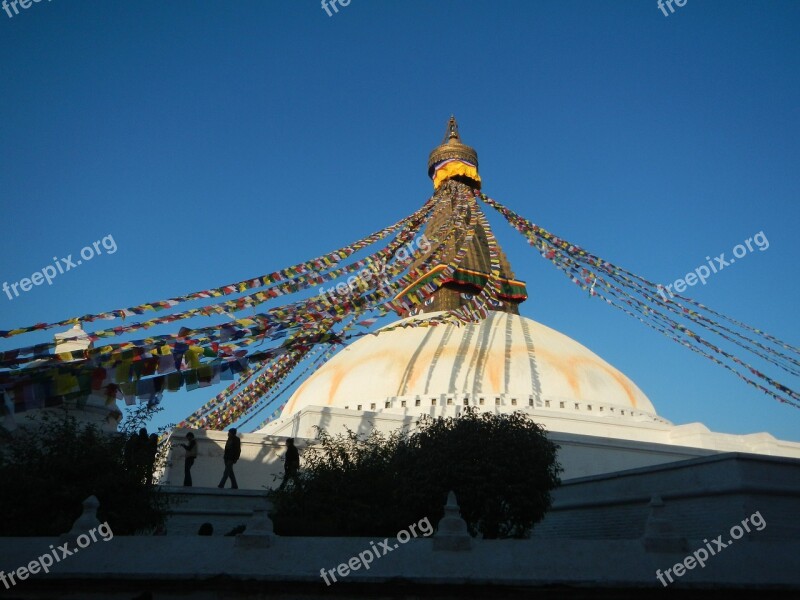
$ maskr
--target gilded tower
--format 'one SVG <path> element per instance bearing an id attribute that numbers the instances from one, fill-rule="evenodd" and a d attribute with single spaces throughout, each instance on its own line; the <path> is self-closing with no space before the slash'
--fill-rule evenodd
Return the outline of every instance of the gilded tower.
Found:
<path id="1" fill-rule="evenodd" d="M 425 230 L 425 236 L 433 246 L 429 253 L 420 257 L 411 268 L 420 271 L 420 265 L 436 252 L 437 244 L 444 244 L 435 261 L 422 269 L 417 279 L 400 293 L 400 297 L 444 272 L 448 264 L 458 263 L 452 275 L 443 281 L 440 288 L 424 303 L 416 307 L 415 313 L 456 309 L 466 304 L 486 286 L 492 276 L 490 249 L 485 228 L 477 219 L 480 209 L 475 201 L 465 203 L 464 199 L 474 196 L 474 191 L 481 188 L 481 180 L 478 171 L 478 156 L 476 150 L 461 141 L 456 119 L 451 116 L 442 143 L 431 151 L 428 162 L 428 174 L 434 183 L 436 202 L 434 212 Z M 499 277 L 495 277 L 498 291 L 489 301 L 487 309 L 519 315 L 518 305 L 528 297 L 524 282 L 517 281 L 503 250 L 498 246 Z"/>

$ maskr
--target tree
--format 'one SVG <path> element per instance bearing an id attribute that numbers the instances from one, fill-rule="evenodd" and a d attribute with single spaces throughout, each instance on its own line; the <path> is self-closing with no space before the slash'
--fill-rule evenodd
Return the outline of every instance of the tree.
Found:
<path id="1" fill-rule="evenodd" d="M 275 531 L 280 535 L 364 536 L 379 531 L 390 530 L 395 521 L 391 505 L 384 501 L 386 490 L 391 488 L 394 468 L 399 447 L 407 442 L 405 434 L 399 432 L 386 435 L 376 431 L 362 437 L 349 429 L 346 434 L 332 436 L 323 429 L 317 428 L 319 445 L 314 449 L 306 452 L 302 458 L 305 463 L 294 482 L 286 487 L 270 493 L 276 511 L 274 517 Z"/>
<path id="2" fill-rule="evenodd" d="M 0 478 L 5 492 L 0 496 L 0 536 L 55 536 L 68 531 L 81 512 L 83 500 L 94 494 L 100 502 L 98 517 L 102 523 L 107 521 L 115 534 L 126 535 L 153 529 L 163 524 L 167 504 L 164 496 L 142 480 L 141 474 L 124 466 L 123 453 L 129 431 L 136 431 L 159 409 L 142 406 L 130 412 L 119 433 L 102 432 L 97 426 L 80 424 L 68 411 L 60 412 L 46 411 L 31 422 L 11 432 L 1 429 L 0 434 Z"/>
<path id="3" fill-rule="evenodd" d="M 459 417 L 421 417 L 414 432 L 399 431 L 386 435 L 374 431 L 365 437 L 352 431 L 334 437 L 319 429 L 319 446 L 304 456 L 305 463 L 295 484 L 270 493 L 275 507 L 274 520 L 277 534 L 388 536 L 427 516 L 433 523 L 441 518 L 448 490 L 455 492 L 470 533 L 488 538 L 526 537 L 551 505 L 550 491 L 560 483 L 556 452 L 558 447 L 547 439 L 544 429 L 524 413 L 494 414 L 467 408 Z"/>

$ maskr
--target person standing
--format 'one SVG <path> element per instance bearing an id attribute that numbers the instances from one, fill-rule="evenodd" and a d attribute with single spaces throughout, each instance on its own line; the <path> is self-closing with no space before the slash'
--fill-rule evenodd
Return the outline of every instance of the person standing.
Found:
<path id="1" fill-rule="evenodd" d="M 296 483 L 296 478 L 300 463 L 299 454 L 298 450 L 294 444 L 294 438 L 288 438 L 286 443 L 287 447 L 285 456 L 284 477 L 280 486 L 281 490 L 286 484 L 289 479 Z"/>
<path id="2" fill-rule="evenodd" d="M 183 485 L 186 487 L 191 487 L 192 485 L 191 469 L 198 454 L 197 442 L 193 433 L 189 432 L 186 437 L 189 444 L 180 444 L 186 451 L 184 465 L 184 481 Z"/>
<path id="3" fill-rule="evenodd" d="M 237 436 L 237 430 L 233 427 L 228 434 L 228 439 L 226 443 L 223 456 L 225 467 L 222 479 L 218 486 L 220 488 L 224 488 L 226 481 L 230 476 L 232 489 L 238 489 L 237 482 L 233 470 L 233 466 L 239 459 L 241 452 L 241 445 L 240 440 Z"/>

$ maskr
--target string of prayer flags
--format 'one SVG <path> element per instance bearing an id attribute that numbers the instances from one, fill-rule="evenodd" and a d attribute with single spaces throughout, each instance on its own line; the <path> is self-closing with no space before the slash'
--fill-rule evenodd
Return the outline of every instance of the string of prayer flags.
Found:
<path id="1" fill-rule="evenodd" d="M 800 394 L 754 367 L 690 327 L 697 326 L 706 332 L 738 347 L 793 375 L 797 375 L 800 364 L 799 350 L 775 337 L 715 311 L 694 300 L 676 293 L 668 297 L 660 291 L 659 285 L 598 257 L 534 224 L 478 190 L 472 190 L 476 197 L 496 210 L 539 251 L 541 255 L 562 271 L 577 285 L 594 297 L 599 298 L 673 340 L 732 372 L 742 380 L 781 402 L 800 408 Z M 727 321 L 727 325 L 716 319 Z"/>

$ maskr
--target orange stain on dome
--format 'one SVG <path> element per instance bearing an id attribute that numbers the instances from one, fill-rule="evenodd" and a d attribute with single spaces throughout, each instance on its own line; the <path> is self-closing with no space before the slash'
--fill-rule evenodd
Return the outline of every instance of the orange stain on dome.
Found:
<path id="1" fill-rule="evenodd" d="M 551 352 L 544 348 L 539 348 L 534 351 L 535 360 L 550 363 L 558 373 L 564 377 L 575 395 L 576 399 L 582 399 L 580 377 L 581 369 L 585 370 L 589 367 L 600 369 L 612 378 L 622 389 L 633 408 L 637 407 L 636 395 L 629 380 L 617 370 L 596 357 L 566 356 Z M 524 347 L 526 351 L 531 350 Z"/>
<path id="2" fill-rule="evenodd" d="M 635 394 L 630 385 L 630 381 L 615 369 L 610 369 L 604 365 L 599 365 L 612 376 L 623 389 L 627 395 L 633 407 L 637 409 L 637 404 Z"/>
<path id="3" fill-rule="evenodd" d="M 489 382 L 494 390 L 500 390 L 500 377 L 506 368 L 506 362 L 505 357 L 493 357 L 491 356 L 487 359 L 485 372 L 489 379 Z"/>
<path id="4" fill-rule="evenodd" d="M 329 387 L 329 391 L 327 403 L 328 405 L 332 405 L 335 396 L 344 378 L 348 373 L 347 371 L 343 372 L 342 369 L 335 369 L 331 377 L 332 381 Z"/>
<path id="5" fill-rule="evenodd" d="M 294 406 L 299 398 L 301 398 L 303 390 L 317 377 L 316 372 L 306 379 L 293 394 L 290 400 L 284 409 L 283 413 L 288 414 L 293 413 Z"/>
<path id="6" fill-rule="evenodd" d="M 580 388 L 580 379 L 579 375 L 581 370 L 588 371 L 588 367 L 602 370 L 614 380 L 622 389 L 628 398 L 631 405 L 636 409 L 637 405 L 635 394 L 630 385 L 630 382 L 615 369 L 595 358 L 587 357 L 572 356 L 570 357 L 562 357 L 563 362 L 560 365 L 562 374 L 566 377 L 577 398 L 583 399 Z"/>
<path id="7" fill-rule="evenodd" d="M 323 402 L 332 406 L 340 389 L 348 376 L 356 376 L 347 382 L 357 382 L 366 369 L 371 377 L 384 377 L 387 384 L 397 384 L 396 395 L 405 395 L 409 390 L 418 389 L 421 379 L 433 378 L 437 370 L 443 368 L 439 363 L 447 365 L 460 364 L 460 376 L 479 366 L 482 370 L 482 379 L 477 383 L 482 393 L 502 393 L 503 374 L 511 367 L 514 356 L 521 354 L 528 355 L 533 354 L 533 361 L 549 367 L 563 378 L 577 399 L 583 399 L 581 382 L 587 379 L 584 374 L 600 371 L 615 382 L 626 396 L 631 406 L 637 407 L 637 399 L 634 387 L 630 381 L 616 369 L 595 356 L 566 355 L 549 350 L 541 343 L 532 348 L 526 344 L 513 344 L 505 349 L 503 355 L 493 352 L 481 357 L 476 364 L 468 364 L 471 354 L 459 353 L 461 338 L 451 339 L 449 344 L 443 346 L 441 336 L 436 336 L 440 339 L 432 339 L 411 359 L 399 356 L 395 347 L 383 348 L 376 352 L 363 356 L 356 352 L 348 358 L 338 353 L 331 362 L 344 361 L 334 366 L 329 362 L 326 370 L 330 381 L 327 386 L 327 397 Z M 303 397 L 310 384 L 317 379 L 318 372 L 311 375 L 295 392 L 285 410 L 287 415 L 294 411 L 297 401 Z M 397 364 L 402 365 L 402 375 L 397 377 Z M 353 361 L 357 361 L 357 366 L 353 368 Z M 463 390 L 449 390 L 456 393 Z"/>

